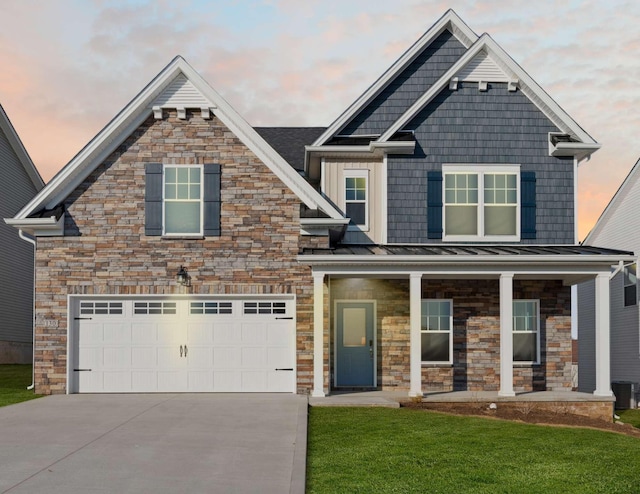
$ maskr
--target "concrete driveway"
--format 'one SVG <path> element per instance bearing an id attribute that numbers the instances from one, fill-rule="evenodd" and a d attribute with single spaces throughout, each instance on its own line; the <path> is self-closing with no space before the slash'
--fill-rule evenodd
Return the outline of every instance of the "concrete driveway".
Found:
<path id="1" fill-rule="evenodd" d="M 144 394 L 140 395 L 57 395 L 0 408 L 0 492 L 21 493 L 267 493 L 304 493 L 305 480 L 307 415 L 307 399 L 303 396 L 283 394 Z"/>

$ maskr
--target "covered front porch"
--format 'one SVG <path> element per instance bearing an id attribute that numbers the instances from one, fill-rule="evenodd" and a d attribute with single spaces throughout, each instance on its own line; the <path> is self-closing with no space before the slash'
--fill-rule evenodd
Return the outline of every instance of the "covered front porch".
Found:
<path id="1" fill-rule="evenodd" d="M 439 246 L 347 246 L 336 249 L 308 249 L 299 256 L 300 261 L 311 265 L 314 279 L 314 381 L 311 398 L 320 398 L 343 391 L 374 390 L 382 392 L 394 391 L 410 397 L 452 396 L 457 393 L 492 393 L 504 400 L 526 392 L 571 392 L 571 314 L 570 285 L 590 279 L 596 279 L 596 360 L 597 388 L 592 396 L 608 403 L 611 396 L 609 361 L 609 280 L 614 266 L 633 258 L 630 253 L 576 246 L 539 247 L 519 246 Z M 431 332 L 424 304 L 445 301 L 451 313 L 439 318 L 449 317 L 450 323 Z M 533 332 L 519 332 L 520 302 L 528 302 L 539 322 Z M 529 352 L 521 347 L 524 342 L 534 348 Z M 426 347 L 435 341 L 435 349 Z M 472 395 L 458 394 L 470 400 Z"/>

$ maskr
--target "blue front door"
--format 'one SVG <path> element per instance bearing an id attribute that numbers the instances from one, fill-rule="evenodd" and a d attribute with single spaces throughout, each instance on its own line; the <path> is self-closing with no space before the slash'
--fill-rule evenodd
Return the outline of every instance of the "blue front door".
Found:
<path id="1" fill-rule="evenodd" d="M 374 377 L 375 355 L 375 336 L 374 329 L 375 325 L 374 302 L 336 302 L 336 376 L 335 387 L 375 387 Z"/>

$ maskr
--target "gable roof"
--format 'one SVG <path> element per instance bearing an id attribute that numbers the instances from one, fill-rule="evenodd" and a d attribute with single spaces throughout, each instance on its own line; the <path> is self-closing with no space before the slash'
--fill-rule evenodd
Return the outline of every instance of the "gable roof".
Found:
<path id="1" fill-rule="evenodd" d="M 326 127 L 254 127 L 258 134 L 295 169 L 301 173 L 304 169 L 305 146 L 310 144 L 316 140 L 326 129 Z"/>
<path id="2" fill-rule="evenodd" d="M 138 127 L 154 112 L 159 111 L 163 107 L 183 104 L 182 108 L 201 108 L 204 114 L 211 111 L 268 167 L 293 191 L 308 208 L 322 210 L 332 219 L 343 220 L 343 215 L 308 183 L 226 102 L 181 56 L 177 56 L 67 164 L 47 185 L 44 189 L 17 214 L 11 223 L 19 229 L 21 221 L 42 209 L 53 209 L 58 205 Z"/>
<path id="3" fill-rule="evenodd" d="M 586 154 L 590 154 L 601 146 L 587 133 L 489 36 L 486 32 L 478 39 L 456 63 L 410 107 L 406 111 L 396 122 L 383 133 L 379 139 L 380 142 L 386 142 L 397 132 L 401 130 L 414 117 L 459 74 L 471 72 L 481 62 L 483 58 L 488 56 L 520 89 L 561 131 L 570 135 L 578 140 L 580 144 L 585 144 Z"/>
<path id="4" fill-rule="evenodd" d="M 0 104 L 0 131 L 4 134 L 17 157 L 37 191 L 42 190 L 44 183 L 40 175 L 22 143 L 2 106 Z"/>
<path id="5" fill-rule="evenodd" d="M 339 116 L 313 144 L 313 146 L 320 146 L 324 144 L 343 128 L 378 95 L 428 46 L 444 31 L 448 30 L 467 48 L 475 42 L 478 37 L 469 27 L 453 10 L 451 8 L 428 30 L 392 65 L 351 105 Z"/>
<path id="6" fill-rule="evenodd" d="M 632 168 L 612 198 L 603 211 L 592 229 L 581 244 L 588 245 L 593 245 L 597 240 L 600 235 L 614 216 L 617 210 L 624 204 L 633 188 L 639 185 L 638 181 L 640 177 L 640 158 Z"/>
<path id="7" fill-rule="evenodd" d="M 379 137 L 375 135 L 372 144 L 389 142 L 436 96 L 449 84 L 454 82 L 458 79 L 466 81 L 507 82 L 512 90 L 517 87 L 566 137 L 553 140 L 550 144 L 550 154 L 554 156 L 575 156 L 580 160 L 584 159 L 600 148 L 599 144 L 569 115 L 486 33 L 478 37 L 451 8 L 370 87 L 342 114 L 341 114 L 308 149 L 317 150 L 326 145 L 362 111 L 397 78 L 406 67 L 414 60 L 445 30 L 449 30 L 462 44 L 466 49 L 465 53 L 398 118 Z"/>

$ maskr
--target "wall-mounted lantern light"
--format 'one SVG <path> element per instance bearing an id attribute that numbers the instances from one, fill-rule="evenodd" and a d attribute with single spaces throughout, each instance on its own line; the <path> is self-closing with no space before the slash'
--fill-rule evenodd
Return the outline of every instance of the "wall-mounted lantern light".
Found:
<path id="1" fill-rule="evenodd" d="M 179 285 L 184 286 L 188 286 L 190 282 L 190 277 L 186 269 L 182 266 L 180 266 L 180 268 L 177 274 L 176 275 L 176 281 Z"/>

